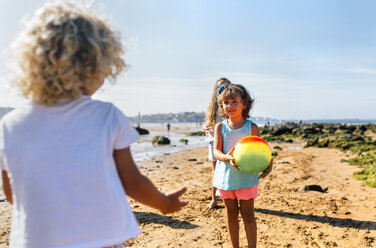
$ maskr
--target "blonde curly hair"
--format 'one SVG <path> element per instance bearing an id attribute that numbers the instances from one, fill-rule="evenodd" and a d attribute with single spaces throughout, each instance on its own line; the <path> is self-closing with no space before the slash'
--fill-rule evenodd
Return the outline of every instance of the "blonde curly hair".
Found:
<path id="1" fill-rule="evenodd" d="M 74 100 L 78 98 L 99 81 L 109 76 L 113 79 L 124 70 L 126 66 L 123 59 L 123 51 L 119 34 L 112 31 L 104 20 L 98 19 L 94 13 L 71 3 L 63 2 L 57 2 L 47 4 L 37 10 L 25 30 L 18 38 L 13 45 L 15 52 L 14 56 L 17 68 L 12 81 L 21 91 L 22 95 L 27 98 L 31 97 L 34 102 L 45 105 L 55 104 L 64 99 Z"/>

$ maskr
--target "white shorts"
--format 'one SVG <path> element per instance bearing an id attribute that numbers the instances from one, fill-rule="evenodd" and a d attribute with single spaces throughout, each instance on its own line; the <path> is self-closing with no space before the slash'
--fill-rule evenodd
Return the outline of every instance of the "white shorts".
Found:
<path id="1" fill-rule="evenodd" d="M 210 141 L 209 143 L 208 150 L 208 157 L 209 161 L 217 161 L 217 160 L 214 156 L 214 141 Z"/>

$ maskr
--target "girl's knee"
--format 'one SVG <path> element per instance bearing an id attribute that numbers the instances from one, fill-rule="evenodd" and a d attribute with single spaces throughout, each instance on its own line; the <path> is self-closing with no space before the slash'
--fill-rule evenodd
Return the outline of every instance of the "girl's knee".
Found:
<path id="1" fill-rule="evenodd" d="M 241 208 L 240 211 L 242 218 L 244 221 L 249 222 L 255 221 L 255 217 L 254 212 L 252 209 L 245 209 Z"/>
<path id="2" fill-rule="evenodd" d="M 226 208 L 227 215 L 230 216 L 238 216 L 239 214 L 239 209 L 237 208 Z"/>
<path id="3" fill-rule="evenodd" d="M 255 223 L 256 222 L 255 217 L 255 215 L 253 214 L 245 213 L 241 213 L 242 218 L 244 222 L 249 223 L 253 223 L 253 222 Z"/>

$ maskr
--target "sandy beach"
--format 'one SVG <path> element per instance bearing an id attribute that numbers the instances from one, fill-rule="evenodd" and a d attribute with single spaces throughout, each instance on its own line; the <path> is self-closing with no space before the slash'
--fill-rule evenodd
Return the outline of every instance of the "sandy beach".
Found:
<path id="1" fill-rule="evenodd" d="M 255 211 L 258 228 L 258 247 L 376 247 L 376 188 L 365 187 L 364 182 L 352 178 L 353 172 L 359 169 L 340 160 L 354 156 L 334 149 L 318 148 L 293 149 L 288 147 L 302 147 L 305 143 L 281 144 L 269 144 L 272 148 L 277 145 L 283 148 L 274 159 L 274 168 L 271 174 L 259 183 L 259 195 L 255 202 Z M 150 178 L 160 190 L 166 192 L 186 185 L 189 189 L 183 198 L 189 200 L 189 205 L 180 212 L 167 216 L 162 216 L 158 211 L 142 205 L 130 199 L 130 203 L 137 218 L 142 232 L 138 237 L 126 243 L 126 247 L 231 247 L 225 221 L 225 209 L 221 200 L 217 209 L 207 211 L 206 206 L 210 200 L 211 175 L 212 173 L 211 162 L 207 161 L 207 147 L 203 147 L 172 154 L 165 154 L 157 159 L 148 160 L 138 163 L 140 170 Z M 1 193 L 0 198 L 0 247 L 7 247 L 9 232 L 11 208 Z M 328 189 L 326 193 L 314 191 L 301 192 L 299 188 L 311 184 L 316 184 Z M 241 222 L 240 229 L 240 241 L 241 247 L 246 247 L 244 228 Z M 172 131 L 182 131 L 184 127 L 172 127 Z"/>

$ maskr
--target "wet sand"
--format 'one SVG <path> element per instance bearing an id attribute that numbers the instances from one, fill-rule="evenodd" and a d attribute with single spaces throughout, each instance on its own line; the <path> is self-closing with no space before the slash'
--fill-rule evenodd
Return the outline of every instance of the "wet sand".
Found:
<path id="1" fill-rule="evenodd" d="M 283 148 L 274 159 L 274 168 L 271 174 L 259 183 L 259 196 L 255 202 L 255 212 L 258 229 L 258 247 L 376 247 L 376 188 L 365 187 L 363 181 L 358 181 L 352 178 L 352 174 L 357 168 L 341 161 L 341 159 L 348 159 L 351 155 L 332 149 L 322 148 L 288 149 L 288 147 L 300 147 L 304 145 L 300 143 L 293 144 L 270 144 L 271 148 L 277 145 Z M 183 197 L 189 201 L 189 205 L 180 212 L 167 216 L 163 216 L 157 211 L 130 200 L 131 205 L 140 225 L 142 232 L 138 237 L 126 243 L 126 247 L 231 247 L 225 221 L 225 208 L 220 200 L 218 209 L 207 210 L 206 206 L 210 200 L 211 172 L 212 174 L 211 162 L 207 161 L 207 148 L 203 147 L 174 154 L 167 154 L 160 157 L 156 160 L 149 160 L 138 163 L 140 170 L 150 178 L 160 190 L 165 192 L 188 185 L 188 191 Z M 10 221 L 10 205 L 4 201 L 4 196 L 0 194 L 0 247 L 7 247 Z M 328 187 L 327 194 L 315 191 L 302 192 L 298 189 L 308 184 L 318 184 L 324 188 Z M 240 242 L 242 248 L 247 246 L 243 225 L 240 219 Z"/>

